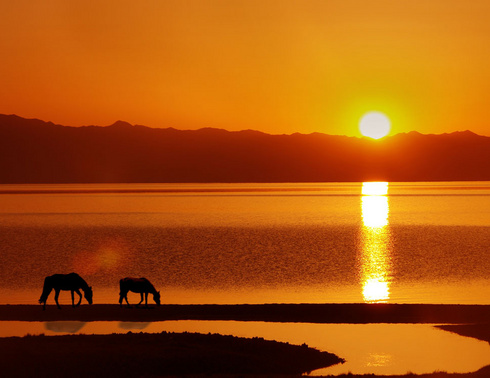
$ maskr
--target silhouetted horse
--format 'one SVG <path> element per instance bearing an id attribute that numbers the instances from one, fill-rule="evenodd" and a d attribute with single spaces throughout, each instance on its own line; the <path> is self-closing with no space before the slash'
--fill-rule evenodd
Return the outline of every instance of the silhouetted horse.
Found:
<path id="1" fill-rule="evenodd" d="M 93 292 L 91 287 L 89 287 L 85 280 L 75 273 L 71 273 L 67 274 L 56 274 L 46 277 L 44 281 L 43 291 L 38 303 L 43 304 L 43 311 L 45 308 L 47 299 L 52 290 L 55 289 L 55 301 L 59 309 L 61 308 L 58 302 L 60 290 L 71 291 L 72 307 L 79 306 L 82 300 L 82 296 L 79 289 L 83 289 L 85 297 L 89 304 L 92 304 Z M 79 295 L 79 301 L 75 306 L 74 302 L 74 291 Z"/>
<path id="2" fill-rule="evenodd" d="M 140 293 L 141 297 L 140 302 L 135 306 L 139 306 L 143 301 L 143 293 L 145 296 L 145 306 L 148 307 L 148 294 L 151 293 L 153 294 L 153 299 L 157 305 L 160 305 L 160 292 L 157 292 L 155 288 L 148 279 L 144 278 L 135 278 L 127 277 L 120 280 L 120 295 L 119 302 L 121 307 L 124 298 L 129 308 L 130 306 L 128 300 L 127 295 L 129 291 L 136 293 Z"/>

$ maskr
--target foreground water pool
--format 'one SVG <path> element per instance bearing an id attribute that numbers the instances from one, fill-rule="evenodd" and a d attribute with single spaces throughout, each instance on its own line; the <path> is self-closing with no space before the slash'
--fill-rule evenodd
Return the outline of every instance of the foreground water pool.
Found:
<path id="1" fill-rule="evenodd" d="M 300 345 L 304 343 L 311 347 L 334 353 L 346 360 L 346 362 L 329 368 L 313 371 L 310 375 L 343 374 L 350 372 L 354 374 L 405 374 L 409 372 L 420 374 L 442 371 L 454 373 L 472 372 L 490 364 L 490 345 L 485 342 L 450 333 L 425 324 L 324 324 L 249 322 L 227 321 L 170 321 L 146 323 L 138 322 L 82 322 L 70 321 L 48 322 L 27 322 L 9 321 L 0 323 L 0 337 L 42 334 L 49 335 L 57 335 L 74 333 L 95 334 L 103 334 L 133 332 L 184 332 L 217 333 L 242 337 L 257 337 Z"/>

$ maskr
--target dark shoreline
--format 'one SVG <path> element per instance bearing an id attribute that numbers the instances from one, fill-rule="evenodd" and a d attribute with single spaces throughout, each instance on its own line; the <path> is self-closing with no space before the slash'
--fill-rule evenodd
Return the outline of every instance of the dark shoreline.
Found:
<path id="1" fill-rule="evenodd" d="M 44 312 L 41 305 L 0 305 L 0 321 L 58 321 L 63 320 L 86 321 L 154 321 L 177 320 L 226 320 L 249 321 L 286 322 L 332 323 L 347 323 L 356 324 L 379 323 L 416 323 L 451 324 L 486 323 L 490 321 L 490 305 L 456 305 L 434 304 L 284 304 L 236 305 L 172 305 L 152 306 L 148 308 L 130 308 L 104 304 L 82 305 L 76 308 L 66 305 L 60 310 L 53 304 L 48 304 Z"/>

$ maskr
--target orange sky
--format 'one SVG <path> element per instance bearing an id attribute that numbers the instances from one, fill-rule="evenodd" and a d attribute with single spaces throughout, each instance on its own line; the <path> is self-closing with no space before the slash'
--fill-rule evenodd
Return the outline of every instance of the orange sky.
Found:
<path id="1" fill-rule="evenodd" d="M 201 0 L 149 1 L 105 0 L 90 2 L 58 0 L 34 1 L 33 0 L 0 1 L 0 113 L 12 114 L 70 125 L 108 125 L 119 119 L 148 126 L 193 129 L 209 126 L 231 130 L 254 129 L 271 133 L 318 132 L 359 136 L 357 121 L 363 113 L 372 109 L 386 113 L 392 121 L 392 134 L 414 130 L 424 133 L 439 133 L 470 129 L 478 134 L 490 135 L 490 2 L 486 0 L 412 0 L 408 1 L 322 0 Z"/>

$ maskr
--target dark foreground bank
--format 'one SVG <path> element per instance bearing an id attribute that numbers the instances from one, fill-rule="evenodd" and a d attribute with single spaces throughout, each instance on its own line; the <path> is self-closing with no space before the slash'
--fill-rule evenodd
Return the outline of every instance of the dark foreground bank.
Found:
<path id="1" fill-rule="evenodd" d="M 316 369 L 343 362 L 340 358 L 330 353 L 318 351 L 305 345 L 299 346 L 256 338 L 249 339 L 213 334 L 206 335 L 191 333 L 164 333 L 157 334 L 134 333 L 106 335 L 31 336 L 22 337 L 0 338 L 0 363 L 2 376 L 9 377 L 19 376 L 24 377 L 75 377 L 131 377 L 148 376 L 218 374 L 226 375 L 241 374 L 301 374 Z"/>
<path id="2" fill-rule="evenodd" d="M 115 305 L 83 305 L 76 308 L 66 305 L 60 310 L 54 305 L 48 305 L 44 312 L 41 305 L 0 305 L 0 320 L 39 321 L 58 321 L 62 320 L 85 321 L 139 321 L 143 322 L 173 320 L 226 320 L 249 321 L 288 322 L 334 323 L 453 323 L 486 323 L 490 318 L 490 305 L 441 305 L 419 304 L 263 304 L 261 305 L 170 305 L 154 306 L 149 308 L 128 308 Z"/>

